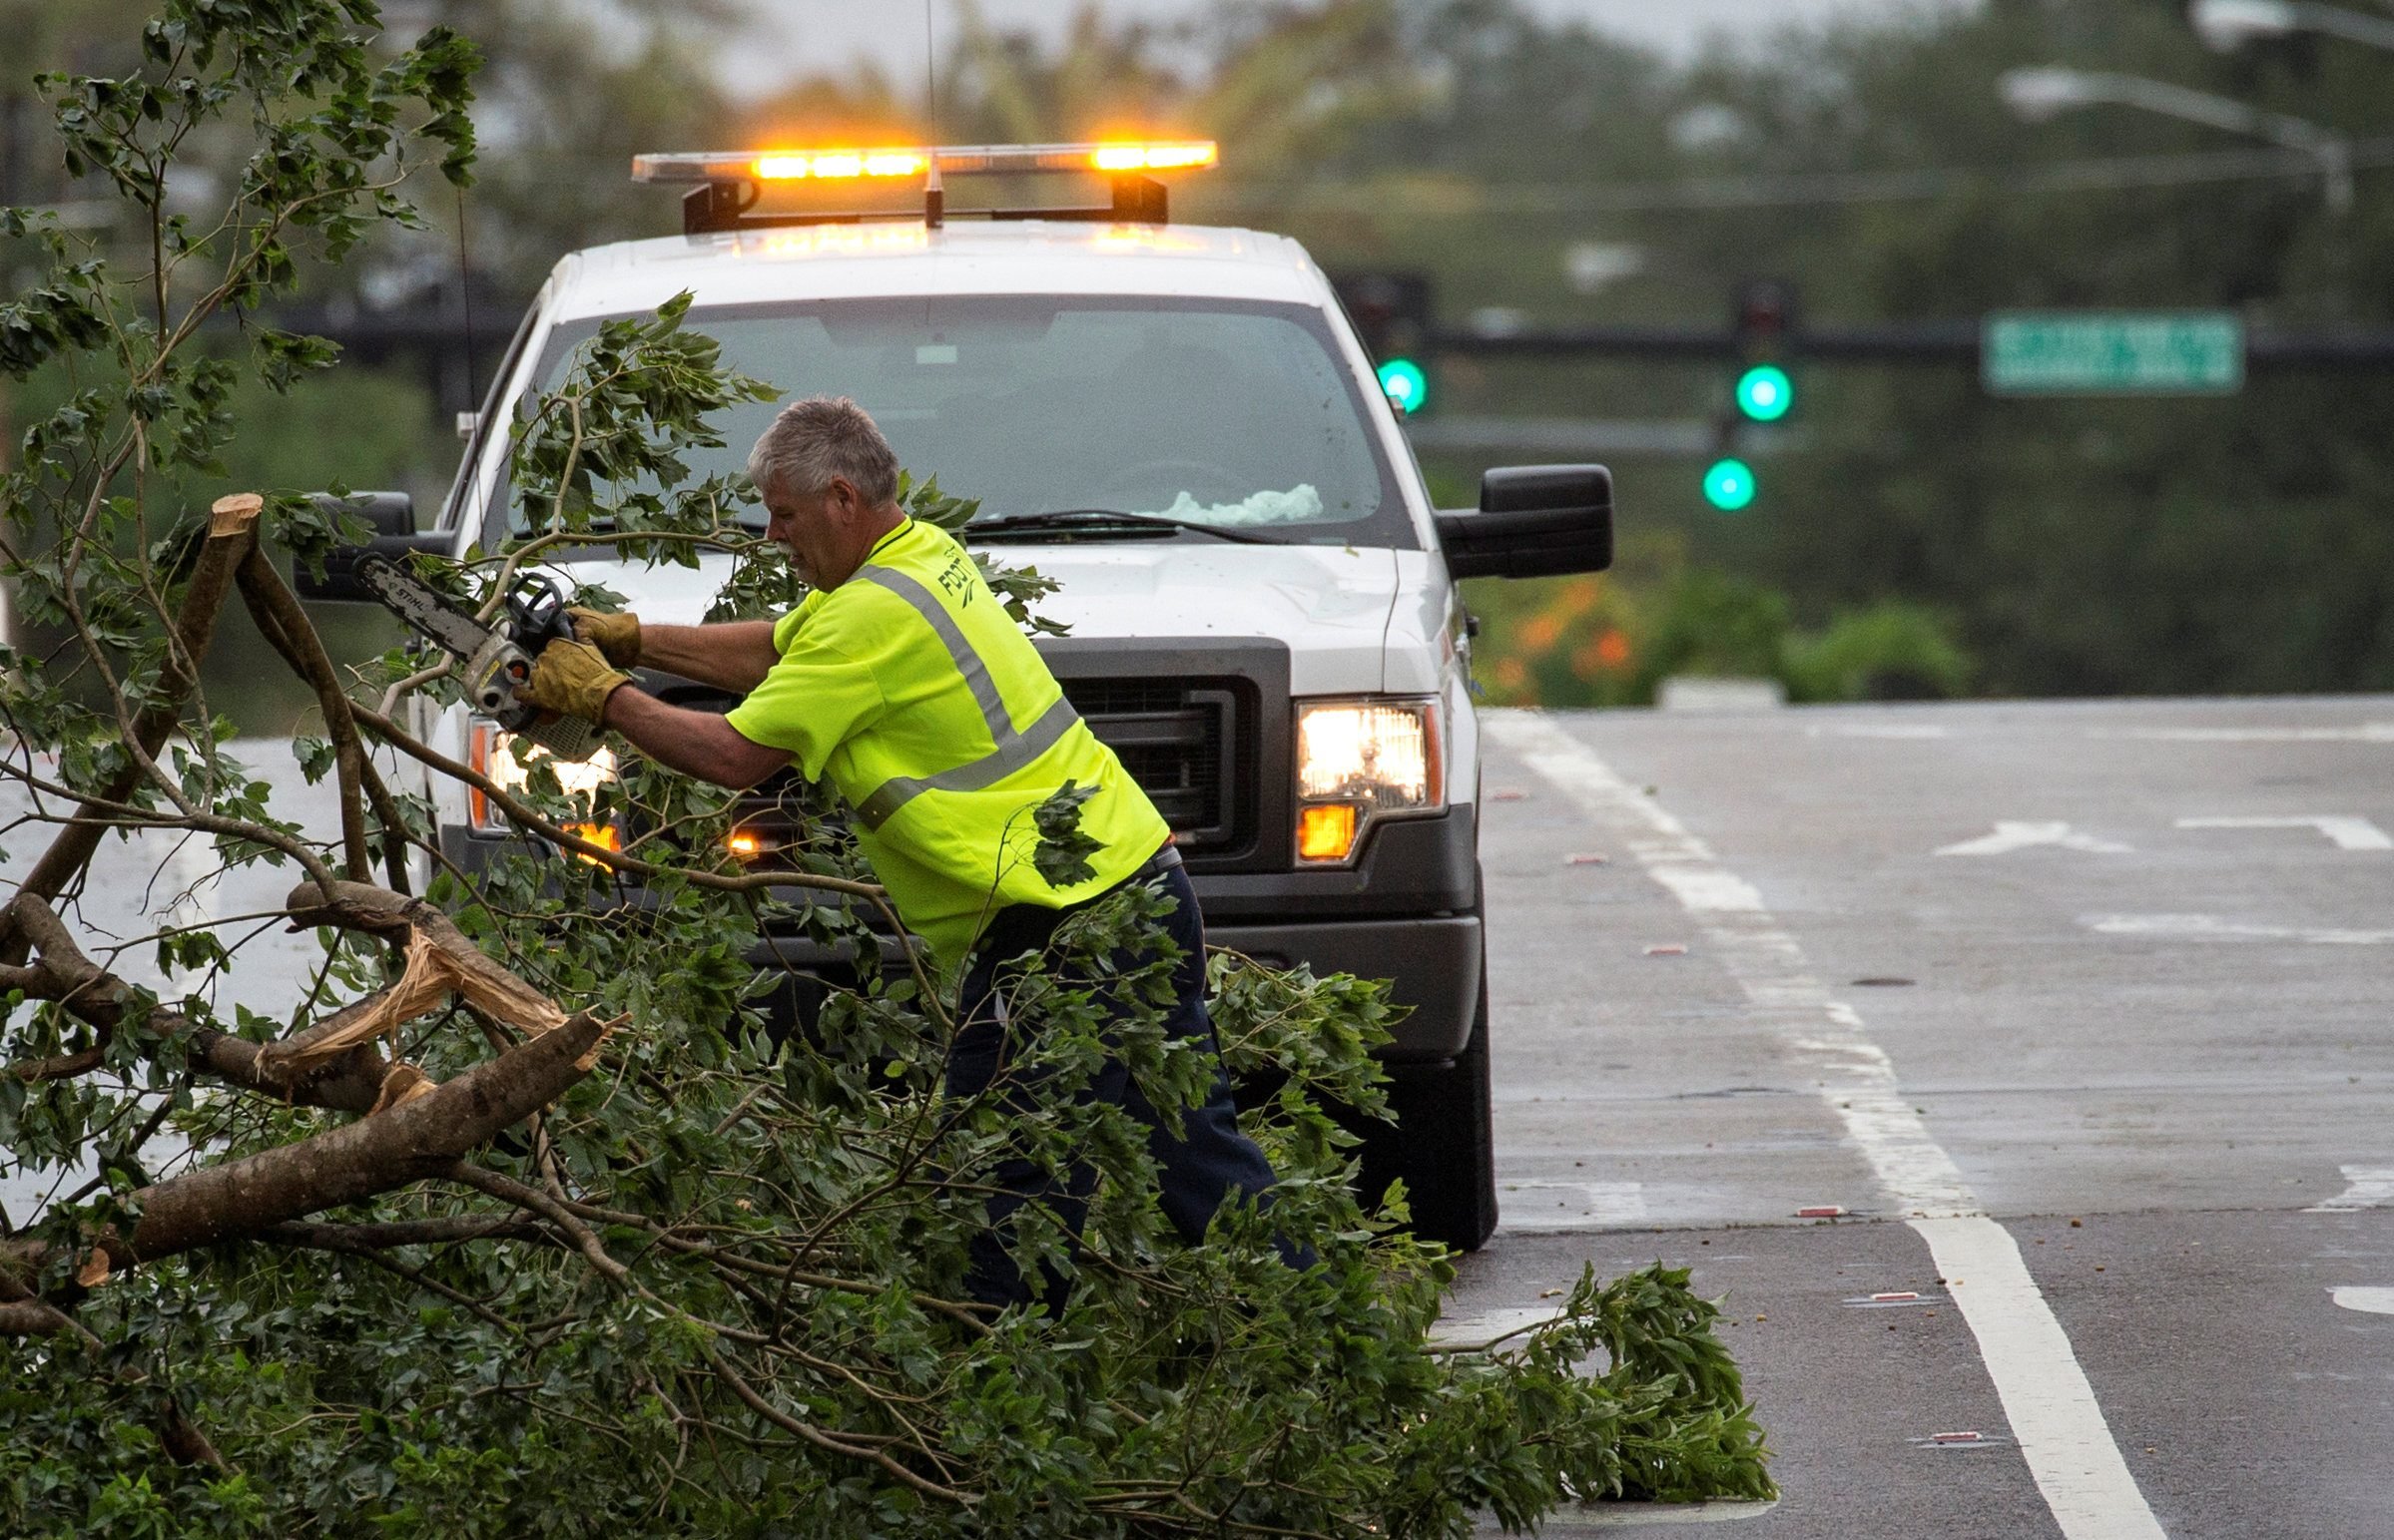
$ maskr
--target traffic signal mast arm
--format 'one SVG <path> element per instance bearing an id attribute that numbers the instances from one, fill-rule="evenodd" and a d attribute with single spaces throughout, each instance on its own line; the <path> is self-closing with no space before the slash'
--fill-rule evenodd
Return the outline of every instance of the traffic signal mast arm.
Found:
<path id="1" fill-rule="evenodd" d="M 1433 328 L 1426 352 L 1488 358 L 1563 358 L 1595 356 L 1706 361 L 1744 359 L 1744 347 L 1735 328 L 1665 323 L 1627 323 L 1516 329 L 1497 334 L 1453 327 Z M 1966 319 L 1809 326 L 1785 334 L 1784 356 L 1808 362 L 1915 364 L 1980 368 L 1984 320 Z M 2394 327 L 2338 327 L 2247 331 L 2246 361 L 2249 368 L 2383 370 L 2394 366 Z"/>

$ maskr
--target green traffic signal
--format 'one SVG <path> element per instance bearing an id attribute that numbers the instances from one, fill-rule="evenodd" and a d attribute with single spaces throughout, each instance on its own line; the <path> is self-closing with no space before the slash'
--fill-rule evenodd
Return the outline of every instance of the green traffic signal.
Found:
<path id="1" fill-rule="evenodd" d="M 1420 410 L 1426 402 L 1428 390 L 1426 373 L 1420 365 L 1410 359 L 1399 357 L 1382 362 L 1377 371 L 1381 388 L 1401 414 L 1410 415 Z"/>
<path id="2" fill-rule="evenodd" d="M 1738 512 L 1750 505 L 1757 494 L 1757 484 L 1751 468 L 1741 460 L 1730 457 L 1717 460 L 1706 470 L 1703 481 L 1704 496 L 1711 506 L 1723 512 Z"/>
<path id="3" fill-rule="evenodd" d="M 1787 415 L 1793 405 L 1794 393 L 1791 379 L 1783 369 L 1771 364 L 1758 364 L 1747 369 L 1738 379 L 1735 386 L 1735 401 L 1740 412 L 1748 419 L 1758 422 L 1774 422 Z"/>

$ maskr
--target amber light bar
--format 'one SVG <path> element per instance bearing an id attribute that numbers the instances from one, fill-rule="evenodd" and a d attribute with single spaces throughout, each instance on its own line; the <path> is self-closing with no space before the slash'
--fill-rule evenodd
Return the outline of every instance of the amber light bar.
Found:
<path id="1" fill-rule="evenodd" d="M 741 152 L 646 153 L 633 158 L 631 179 L 638 183 L 693 185 L 726 182 L 859 181 L 921 178 L 934 166 L 942 177 L 1076 171 L 1112 175 L 1208 169 L 1219 163 L 1214 141 L 1163 141 L 1155 142 L 1100 142 L 1033 145 L 800 149 Z"/>

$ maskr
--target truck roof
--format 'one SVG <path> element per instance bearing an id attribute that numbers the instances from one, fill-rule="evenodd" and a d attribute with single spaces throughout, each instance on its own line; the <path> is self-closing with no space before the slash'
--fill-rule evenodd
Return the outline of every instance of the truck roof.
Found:
<path id="1" fill-rule="evenodd" d="M 936 229 L 911 220 L 790 227 L 617 243 L 568 254 L 551 273 L 552 315 L 560 319 L 646 311 L 687 288 L 701 306 L 790 299 L 938 294 L 1041 293 L 1130 294 L 1322 303 L 1329 288 L 1304 249 L 1287 237 L 1241 229 L 1183 225 L 1145 226 L 1087 222 L 960 219 Z"/>

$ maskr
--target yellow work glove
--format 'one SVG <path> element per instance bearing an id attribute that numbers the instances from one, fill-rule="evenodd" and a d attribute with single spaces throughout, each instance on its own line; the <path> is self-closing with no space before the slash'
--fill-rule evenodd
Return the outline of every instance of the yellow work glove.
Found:
<path id="1" fill-rule="evenodd" d="M 529 682 L 517 691 L 518 699 L 546 710 L 600 724 L 608 696 L 617 688 L 631 682 L 628 674 L 610 666 L 599 648 L 583 641 L 553 640 L 535 660 Z"/>
<path id="2" fill-rule="evenodd" d="M 638 616 L 628 613 L 604 613 L 580 607 L 569 607 L 568 613 L 579 641 L 597 646 L 610 664 L 623 669 L 637 667 L 641 655 L 641 629 Z"/>

